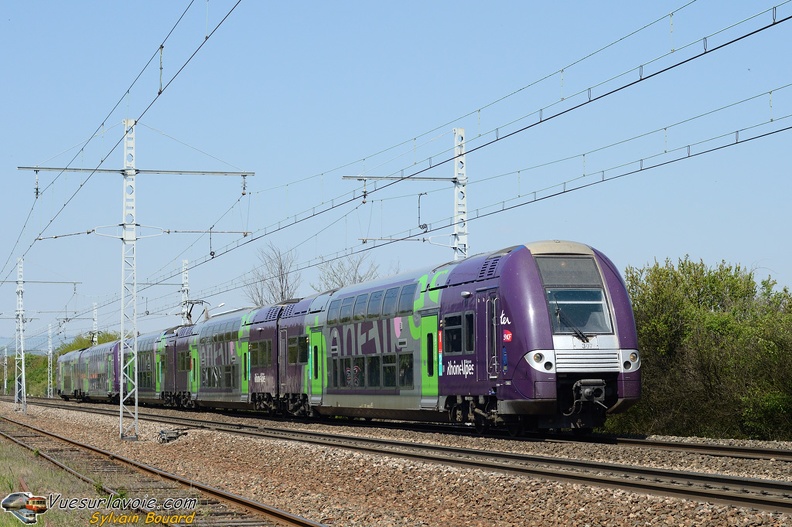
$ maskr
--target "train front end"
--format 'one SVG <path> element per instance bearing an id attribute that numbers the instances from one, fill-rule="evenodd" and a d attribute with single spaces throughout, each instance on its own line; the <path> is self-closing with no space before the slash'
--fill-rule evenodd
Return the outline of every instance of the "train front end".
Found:
<path id="1" fill-rule="evenodd" d="M 623 280 L 611 261 L 596 249 L 574 242 L 551 241 L 527 244 L 526 249 L 513 253 L 502 269 L 499 316 L 503 371 L 502 385 L 499 390 L 499 414 L 528 416 L 532 428 L 569 428 L 587 430 L 604 424 L 607 415 L 622 412 L 639 400 L 641 386 L 640 357 L 632 308 Z"/>

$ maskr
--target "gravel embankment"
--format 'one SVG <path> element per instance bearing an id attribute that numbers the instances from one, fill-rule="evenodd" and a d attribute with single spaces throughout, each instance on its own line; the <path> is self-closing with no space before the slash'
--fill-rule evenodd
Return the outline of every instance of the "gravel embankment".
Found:
<path id="1" fill-rule="evenodd" d="M 0 415 L 18 418 L 109 451 L 239 494 L 332 526 L 366 527 L 535 526 L 792 526 L 792 516 L 670 498 L 655 497 L 622 491 L 408 461 L 399 458 L 357 453 L 278 440 L 252 439 L 195 429 L 172 443 L 160 444 L 155 440 L 162 425 L 139 421 L 139 441 L 120 441 L 118 419 L 29 406 L 27 417 L 13 411 L 13 404 L 0 403 Z M 775 462 L 725 460 L 645 449 L 602 445 L 530 443 L 474 438 L 460 438 L 384 430 L 355 430 L 355 435 L 393 436 L 406 441 L 443 443 L 495 450 L 510 450 L 559 457 L 575 457 L 611 463 L 624 463 L 775 479 L 792 479 L 787 466 Z M 791 443 L 777 443 L 778 448 L 792 448 Z"/>

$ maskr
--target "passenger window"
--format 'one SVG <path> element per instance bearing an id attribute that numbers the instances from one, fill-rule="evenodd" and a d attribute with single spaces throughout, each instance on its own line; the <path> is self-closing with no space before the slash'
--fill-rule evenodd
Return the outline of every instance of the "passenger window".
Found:
<path id="1" fill-rule="evenodd" d="M 351 358 L 344 358 L 338 360 L 341 365 L 340 378 L 340 387 L 348 387 L 351 383 Z"/>
<path id="2" fill-rule="evenodd" d="M 399 387 L 413 387 L 413 356 L 411 352 L 410 354 L 403 354 L 399 355 Z"/>
<path id="3" fill-rule="evenodd" d="M 340 323 L 346 323 L 352 320 L 354 297 L 350 297 L 343 300 L 340 311 Z"/>
<path id="4" fill-rule="evenodd" d="M 330 303 L 328 310 L 328 314 L 327 325 L 333 325 L 338 323 L 341 300 L 335 300 Z"/>
<path id="5" fill-rule="evenodd" d="M 391 317 L 395 316 L 398 300 L 399 288 L 392 288 L 387 290 L 384 297 L 383 308 L 383 317 Z"/>
<path id="6" fill-rule="evenodd" d="M 443 349 L 444 353 L 462 353 L 463 349 L 462 335 L 463 331 L 462 324 L 462 315 L 453 315 L 445 317 L 444 322 L 444 336 Z"/>
<path id="7" fill-rule="evenodd" d="M 385 387 L 396 387 L 397 374 L 396 369 L 396 355 L 386 355 L 382 357 L 382 385 Z"/>
<path id="8" fill-rule="evenodd" d="M 288 363 L 291 364 L 295 364 L 298 362 L 299 352 L 299 348 L 298 337 L 288 337 L 287 351 Z"/>
<path id="9" fill-rule="evenodd" d="M 365 357 L 355 357 L 353 361 L 353 369 L 352 374 L 353 378 L 352 382 L 352 386 L 356 388 L 361 387 L 365 387 Z"/>
<path id="10" fill-rule="evenodd" d="M 364 319 L 366 315 L 367 306 L 368 302 L 368 294 L 362 294 L 358 295 L 355 301 L 353 315 L 355 321 L 359 321 Z"/>
<path id="11" fill-rule="evenodd" d="M 465 316 L 464 332 L 465 338 L 465 344 L 464 351 L 469 352 L 473 352 L 475 347 L 475 334 L 474 313 L 466 313 Z"/>
<path id="12" fill-rule="evenodd" d="M 372 356 L 367 358 L 367 386 L 371 388 L 380 388 L 380 374 L 381 360 L 379 356 Z"/>
<path id="13" fill-rule="evenodd" d="M 298 362 L 302 364 L 308 364 L 308 353 L 309 349 L 308 336 L 304 335 L 298 338 Z"/>
<path id="14" fill-rule="evenodd" d="M 383 291 L 376 291 L 370 295 L 369 301 L 367 309 L 367 318 L 371 319 L 375 319 L 380 317 L 382 304 L 384 293 Z"/>
<path id="15" fill-rule="evenodd" d="M 417 288 L 417 284 L 412 284 L 403 287 L 399 298 L 398 311 L 397 315 L 407 315 L 412 313 L 414 305 L 414 296 Z"/>

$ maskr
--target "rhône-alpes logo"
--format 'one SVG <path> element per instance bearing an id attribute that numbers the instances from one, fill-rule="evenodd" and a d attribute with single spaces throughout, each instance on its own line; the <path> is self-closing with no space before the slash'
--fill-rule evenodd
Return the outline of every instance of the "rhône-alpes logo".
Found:
<path id="1" fill-rule="evenodd" d="M 3 510 L 14 515 L 18 520 L 24 524 L 37 524 L 38 514 L 44 514 L 47 510 L 47 502 L 46 497 L 36 496 L 29 492 L 15 492 L 5 497 L 0 504 Z"/>

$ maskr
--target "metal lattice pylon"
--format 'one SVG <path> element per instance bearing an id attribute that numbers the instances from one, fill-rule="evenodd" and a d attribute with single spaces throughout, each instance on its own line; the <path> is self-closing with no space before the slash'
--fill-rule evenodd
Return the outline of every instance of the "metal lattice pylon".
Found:
<path id="1" fill-rule="evenodd" d="M 123 153 L 124 157 L 123 188 L 122 254 L 121 317 L 119 355 L 120 362 L 119 383 L 119 427 L 121 439 L 137 440 L 138 434 L 138 381 L 137 344 L 136 259 L 136 244 L 137 236 L 135 182 L 136 171 L 135 166 L 135 120 L 129 119 L 124 121 L 125 133 Z"/>
<path id="2" fill-rule="evenodd" d="M 24 345 L 24 325 L 25 321 L 24 317 L 23 296 L 24 289 L 23 272 L 23 260 L 21 257 L 18 261 L 17 298 L 16 317 L 16 352 L 15 369 L 16 373 L 15 380 L 15 410 L 20 410 L 26 414 L 25 354 Z"/>
<path id="3" fill-rule="evenodd" d="M 467 209 L 466 189 L 467 181 L 465 161 L 465 128 L 454 128 L 454 134 L 455 156 L 454 163 L 455 169 L 453 181 L 454 181 L 454 232 L 452 238 L 452 247 L 454 251 L 454 259 L 459 260 L 467 258 L 468 252 Z"/>
<path id="4" fill-rule="evenodd" d="M 48 326 L 48 361 L 47 384 L 47 398 L 53 398 L 53 367 L 52 363 L 53 355 L 52 330 L 52 326 L 50 323 Z"/>

